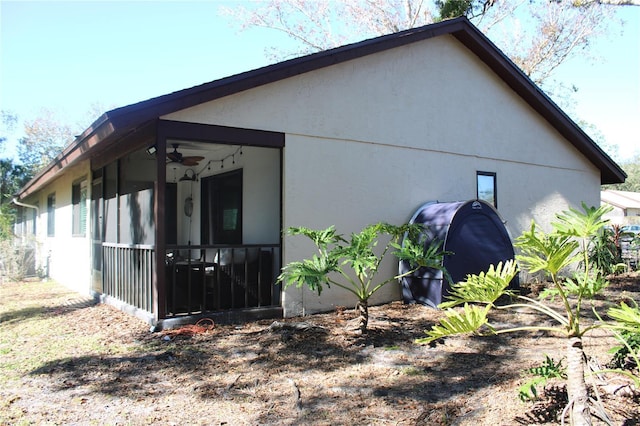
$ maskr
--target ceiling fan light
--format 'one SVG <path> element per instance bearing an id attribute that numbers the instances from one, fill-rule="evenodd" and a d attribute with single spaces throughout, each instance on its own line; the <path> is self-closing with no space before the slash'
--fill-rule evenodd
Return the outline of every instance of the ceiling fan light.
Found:
<path id="1" fill-rule="evenodd" d="M 179 180 L 180 182 L 187 181 L 196 181 L 197 177 L 194 170 L 190 169 L 186 169 L 184 174 Z M 192 173 L 189 175 L 188 171 Z"/>

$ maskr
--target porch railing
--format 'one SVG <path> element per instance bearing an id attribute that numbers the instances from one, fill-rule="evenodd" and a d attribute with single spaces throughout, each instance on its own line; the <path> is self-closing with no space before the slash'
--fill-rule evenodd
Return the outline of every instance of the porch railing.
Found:
<path id="1" fill-rule="evenodd" d="M 260 245 L 250 244 L 227 246 L 218 245 L 180 246 L 168 246 L 166 254 L 166 309 L 167 317 L 228 310 L 274 306 L 280 306 L 280 289 L 275 283 L 280 263 L 280 246 L 275 244 L 271 245 Z"/>
<path id="2" fill-rule="evenodd" d="M 165 263 L 166 303 L 165 310 L 167 318 L 185 315 L 238 309 L 280 306 L 280 289 L 276 282 L 280 264 L 280 244 L 229 246 L 213 245 L 168 246 L 165 255 Z M 155 246 L 108 243 L 102 243 L 103 265 L 103 293 L 136 308 L 153 314 L 153 277 Z"/>
<path id="3" fill-rule="evenodd" d="M 155 249 L 153 245 L 138 245 L 107 243 L 103 243 L 103 293 L 108 295 L 137 308 L 153 314 L 152 287 Z"/>

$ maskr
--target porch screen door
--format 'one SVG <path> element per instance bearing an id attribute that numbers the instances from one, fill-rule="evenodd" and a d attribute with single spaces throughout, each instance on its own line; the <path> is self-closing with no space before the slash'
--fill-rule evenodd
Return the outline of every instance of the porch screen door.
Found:
<path id="1" fill-rule="evenodd" d="M 201 179 L 202 201 L 202 232 L 201 239 L 203 244 L 242 244 L 242 169 Z"/>

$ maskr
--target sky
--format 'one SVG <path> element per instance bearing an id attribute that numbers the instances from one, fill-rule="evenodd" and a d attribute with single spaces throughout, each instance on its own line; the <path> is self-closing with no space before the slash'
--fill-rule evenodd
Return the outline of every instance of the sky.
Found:
<path id="1" fill-rule="evenodd" d="M 22 120 L 32 120 L 44 108 L 54 111 L 61 121 L 86 128 L 97 116 L 94 105 L 106 111 L 263 66 L 274 61 L 265 54 L 268 47 L 292 42 L 276 32 L 256 29 L 240 32 L 219 14 L 219 7 L 234 2 L 213 0 L 192 2 L 144 1 L 133 2 L 125 1 L 0 1 L 0 109 L 17 115 Z M 574 106 L 566 110 L 573 119 L 592 123 L 604 137 L 607 145 L 618 146 L 614 158 L 622 162 L 640 154 L 640 7 L 617 8 L 617 15 L 624 20 L 625 26 L 616 26 L 610 37 L 598 39 L 594 45 L 595 63 L 576 58 L 560 67 L 555 79 L 577 87 Z M 22 129 L 18 124 L 0 153 L 0 159 L 15 155 L 15 143 Z"/>

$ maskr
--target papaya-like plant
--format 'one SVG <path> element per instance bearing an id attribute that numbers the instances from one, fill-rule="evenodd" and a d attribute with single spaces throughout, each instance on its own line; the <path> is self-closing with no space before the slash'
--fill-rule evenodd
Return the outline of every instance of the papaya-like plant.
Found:
<path id="1" fill-rule="evenodd" d="M 292 227 L 287 230 L 289 235 L 302 235 L 311 239 L 319 251 L 310 258 L 290 263 L 283 268 L 277 282 L 282 282 L 287 287 L 295 284 L 298 288 L 305 285 L 320 295 L 324 287 L 336 286 L 350 292 L 356 297 L 359 314 L 359 330 L 366 334 L 369 317 L 369 298 L 384 286 L 414 272 L 421 267 L 442 269 L 442 259 L 445 253 L 441 250 L 440 243 L 436 242 L 426 245 L 422 238 L 424 227 L 419 224 L 407 224 L 398 226 L 380 222 L 363 228 L 359 233 L 352 233 L 349 240 L 337 233 L 334 226 L 321 230 L 315 230 L 303 227 Z M 389 254 L 394 254 L 398 259 L 407 261 L 413 268 L 402 274 L 383 278 L 376 282 L 378 271 L 383 259 Z M 404 235 L 409 236 L 400 244 Z"/>
<path id="2" fill-rule="evenodd" d="M 573 425 L 592 425 L 585 375 L 585 366 L 582 339 L 584 335 L 595 328 L 609 326 L 603 322 L 591 322 L 587 324 L 581 318 L 582 303 L 602 290 L 607 284 L 601 271 L 591 263 L 588 250 L 590 238 L 606 225 L 603 215 L 610 209 L 606 207 L 588 207 L 582 202 L 583 211 L 571 209 L 556 215 L 556 221 L 552 223 L 553 231 L 549 233 L 540 232 L 535 223 L 515 241 L 520 252 L 516 257 L 521 266 L 531 273 L 544 272 L 553 284 L 537 300 L 517 293 L 507 287 L 518 272 L 518 267 L 513 260 L 492 267 L 486 272 L 468 276 L 465 281 L 453 284 L 447 301 L 439 306 L 446 309 L 444 318 L 425 333 L 427 337 L 418 339 L 418 343 L 428 343 L 447 336 L 466 333 L 485 334 L 498 334 L 526 330 L 543 330 L 555 333 L 567 339 L 566 366 L 567 388 Z M 528 308 L 550 317 L 558 325 L 552 326 L 531 325 L 499 329 L 490 322 L 489 313 L 492 309 L 501 310 L 513 310 Z M 557 297 L 561 302 L 562 309 L 556 309 L 547 301 L 547 297 Z M 510 296 L 511 301 L 502 305 L 496 302 L 504 295 Z M 577 268 L 571 277 L 562 274 L 570 267 Z M 461 311 L 453 308 L 462 304 Z"/>
<path id="3" fill-rule="evenodd" d="M 617 306 L 613 307 L 608 310 L 607 314 L 613 321 L 609 327 L 614 331 L 614 334 L 620 343 L 618 347 L 613 348 L 614 356 L 611 362 L 616 371 L 621 371 L 626 374 L 634 380 L 636 388 L 640 388 L 640 307 L 637 302 L 633 301 L 628 305 L 623 301 Z M 627 358 L 637 374 L 626 373 Z"/>

